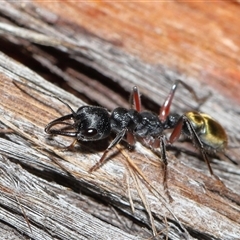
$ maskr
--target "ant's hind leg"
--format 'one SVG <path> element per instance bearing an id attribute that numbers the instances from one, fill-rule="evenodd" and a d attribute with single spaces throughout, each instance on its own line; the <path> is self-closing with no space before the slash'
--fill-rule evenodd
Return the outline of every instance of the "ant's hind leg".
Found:
<path id="1" fill-rule="evenodd" d="M 198 110 L 201 106 L 202 105 L 203 105 L 212 94 L 211 92 L 207 93 L 209 94 L 201 98 L 197 96 L 196 92 L 195 91 L 192 87 L 180 80 L 176 80 L 175 84 L 176 82 L 176 84 L 180 84 L 191 93 L 191 94 L 194 99 L 198 104 L 197 108 L 194 110 Z"/>
<path id="2" fill-rule="evenodd" d="M 214 174 L 214 173 L 211 166 L 210 161 L 204 148 L 203 144 L 200 139 L 191 123 L 186 116 L 183 115 L 179 120 L 172 133 L 169 139 L 169 143 L 171 144 L 176 141 L 179 137 L 182 131 L 184 123 L 189 133 L 189 137 L 192 141 L 193 143 L 196 147 L 200 151 L 205 162 L 206 163 L 210 173 L 210 175 L 214 177 L 219 183 L 225 187 L 224 183 L 220 180 L 218 176 Z"/>

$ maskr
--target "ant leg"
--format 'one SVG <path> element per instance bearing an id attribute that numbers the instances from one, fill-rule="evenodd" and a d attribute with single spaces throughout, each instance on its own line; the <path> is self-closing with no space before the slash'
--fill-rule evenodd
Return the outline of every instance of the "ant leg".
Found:
<path id="1" fill-rule="evenodd" d="M 178 121 L 171 134 L 169 138 L 168 143 L 172 144 L 174 142 L 178 140 L 182 132 L 183 125 L 184 121 L 183 120 L 183 115 Z"/>
<path id="2" fill-rule="evenodd" d="M 133 102 L 134 108 L 137 112 L 141 112 L 141 103 L 140 94 L 137 87 L 138 86 L 134 86 L 132 90 L 131 98 L 132 98 L 131 102 Z M 135 143 L 135 139 L 133 133 L 129 132 L 127 132 L 127 143 L 131 146 L 133 146 Z"/>
<path id="3" fill-rule="evenodd" d="M 177 140 L 181 134 L 183 128 L 183 124 L 185 123 L 189 133 L 190 133 L 190 138 L 200 151 L 203 157 L 203 158 L 207 165 L 210 173 L 213 176 L 217 179 L 219 179 L 213 172 L 212 168 L 211 167 L 210 162 L 204 149 L 204 147 L 196 132 L 194 128 L 187 118 L 188 117 L 182 116 L 179 120 L 174 129 L 169 139 L 169 143 L 171 143 L 171 144 Z"/>
<path id="4" fill-rule="evenodd" d="M 74 140 L 69 146 L 61 147 L 56 148 L 59 149 L 61 151 L 75 151 L 75 146 L 78 141 L 77 137 L 75 140 L 74 138 Z"/>
<path id="5" fill-rule="evenodd" d="M 170 110 L 170 106 L 171 106 L 174 95 L 180 80 L 177 80 L 172 87 L 169 94 L 165 100 L 163 104 L 160 109 L 159 116 L 159 118 L 161 122 L 165 122 L 165 121 L 169 114 Z"/>
<path id="6" fill-rule="evenodd" d="M 141 103 L 140 94 L 137 87 L 135 86 L 134 86 L 132 91 L 132 95 L 134 108 L 136 111 L 141 112 Z"/>
<path id="7" fill-rule="evenodd" d="M 165 136 L 161 136 L 160 139 L 160 146 L 161 158 L 163 162 L 163 169 L 164 173 L 163 178 L 163 183 L 164 189 L 171 203 L 173 200 L 169 191 L 167 182 L 168 178 L 168 170 L 167 165 L 168 167 L 168 162 L 166 152 L 166 141 Z"/>
<path id="8" fill-rule="evenodd" d="M 135 142 L 135 139 L 133 133 L 129 132 L 127 132 L 126 137 L 127 142 L 130 146 L 129 145 L 130 148 L 134 146 Z"/>
<path id="9" fill-rule="evenodd" d="M 192 87 L 180 80 L 177 80 L 178 82 L 179 83 L 186 89 L 190 92 L 195 101 L 199 104 L 197 108 L 198 109 L 200 108 L 202 104 L 204 104 L 207 99 L 212 95 L 210 91 L 208 95 L 201 98 L 198 97 L 195 91 Z"/>
<path id="10" fill-rule="evenodd" d="M 74 151 L 75 150 L 75 146 L 78 141 L 77 137 L 75 140 L 74 138 L 74 141 L 68 146 L 65 148 L 68 150 Z"/>
<path id="11" fill-rule="evenodd" d="M 168 188 L 167 179 L 168 181 L 168 171 L 167 167 L 168 163 L 166 152 L 166 137 L 163 135 L 162 134 L 159 138 L 153 139 L 149 139 L 149 142 L 145 142 L 153 148 L 160 148 L 160 156 L 163 163 L 163 185 L 165 192 L 168 197 L 171 203 L 173 200 L 173 198 L 172 198 Z"/>
<path id="12" fill-rule="evenodd" d="M 91 173 L 94 171 L 95 171 L 103 164 L 106 159 L 106 156 L 108 152 L 122 140 L 127 130 L 128 129 L 123 129 L 122 131 L 117 134 L 115 138 L 110 144 L 106 150 L 104 152 L 100 159 L 94 166 L 90 168 L 88 172 Z"/>
<path id="13" fill-rule="evenodd" d="M 198 97 L 193 88 L 188 85 L 182 81 L 178 79 L 179 80 L 176 80 L 171 89 L 169 94 L 165 100 L 161 108 L 160 107 L 159 115 L 159 119 L 162 121 L 160 122 L 164 122 L 168 116 L 170 111 L 170 109 L 174 95 L 179 84 L 180 84 L 189 91 L 192 95 L 195 101 L 199 103 L 198 109 L 205 101 L 206 101 L 209 96 L 209 95 L 205 97 L 201 98 Z"/>
<path id="14" fill-rule="evenodd" d="M 210 164 L 210 162 L 204 149 L 204 147 L 196 132 L 194 128 L 187 118 L 185 117 L 183 117 L 183 121 L 185 122 L 187 127 L 190 134 L 190 137 L 196 145 L 200 150 L 204 160 L 205 161 L 207 165 L 211 175 L 215 177 L 215 178 L 219 180 L 219 178 L 214 174 Z"/>

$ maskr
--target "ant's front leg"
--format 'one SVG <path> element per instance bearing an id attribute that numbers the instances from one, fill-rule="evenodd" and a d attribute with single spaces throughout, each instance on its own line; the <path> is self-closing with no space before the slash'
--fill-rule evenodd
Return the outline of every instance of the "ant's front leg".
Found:
<path id="1" fill-rule="evenodd" d="M 90 168 L 88 172 L 91 173 L 94 171 L 95 171 L 105 162 L 107 153 L 122 140 L 125 135 L 125 134 L 127 130 L 125 129 L 124 129 L 118 133 L 114 139 L 110 144 L 106 150 L 104 152 L 100 159 L 95 165 Z"/>
<path id="2" fill-rule="evenodd" d="M 70 145 L 65 147 L 66 150 L 75 151 L 75 146 L 78 141 L 77 137 L 75 140 L 74 138 L 74 140 Z"/>

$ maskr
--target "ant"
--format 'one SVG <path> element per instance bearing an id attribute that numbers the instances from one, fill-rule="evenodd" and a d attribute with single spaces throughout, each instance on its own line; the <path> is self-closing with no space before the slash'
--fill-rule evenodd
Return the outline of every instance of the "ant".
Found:
<path id="1" fill-rule="evenodd" d="M 140 94 L 136 86 L 133 87 L 132 94 L 134 108 L 130 109 L 119 107 L 113 110 L 111 114 L 104 108 L 95 106 L 82 106 L 75 112 L 70 106 L 59 99 L 62 102 L 71 110 L 71 114 L 58 118 L 49 123 L 45 128 L 45 132 L 49 134 L 69 136 L 75 138 L 73 143 L 68 147 L 74 146 L 77 141 L 97 141 L 108 137 L 113 132 L 117 135 L 106 149 L 98 162 L 94 166 L 90 168 L 89 172 L 95 171 L 103 164 L 108 152 L 122 140 L 126 135 L 126 140 L 130 145 L 134 145 L 135 140 L 141 140 L 146 144 L 152 148 L 160 148 L 160 152 L 161 158 L 164 164 L 164 174 L 163 181 L 165 189 L 167 188 L 167 165 L 166 146 L 177 141 L 182 133 L 192 140 L 194 147 L 199 149 L 207 165 L 211 175 L 215 176 L 218 179 L 214 174 L 207 156 L 207 153 L 224 151 L 227 146 L 227 134 L 221 125 L 215 120 L 206 114 L 195 111 L 189 111 L 182 115 L 176 114 L 170 114 L 170 109 L 174 95 L 179 84 L 183 85 L 193 96 L 197 101 L 201 101 L 196 95 L 192 88 L 180 80 L 176 80 L 172 87 L 159 112 L 159 115 L 149 111 L 141 111 L 141 103 Z M 168 140 L 164 132 L 167 129 L 173 129 L 173 130 Z M 56 125 L 65 125 L 65 127 L 60 129 L 51 129 Z M 73 123 L 64 121 L 72 119 Z"/>

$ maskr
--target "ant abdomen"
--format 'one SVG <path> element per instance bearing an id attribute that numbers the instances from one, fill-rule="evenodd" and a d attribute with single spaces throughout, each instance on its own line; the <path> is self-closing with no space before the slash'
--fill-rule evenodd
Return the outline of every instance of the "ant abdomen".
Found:
<path id="1" fill-rule="evenodd" d="M 196 134 L 199 138 L 203 148 L 207 151 L 210 152 L 219 152 L 224 150 L 226 149 L 228 140 L 227 139 L 227 135 L 225 131 L 221 125 L 214 119 L 208 115 L 206 114 L 192 111 L 184 114 L 184 115 L 187 119 L 186 121 L 190 122 Z M 188 136 L 190 134 L 188 129 L 186 129 L 187 127 L 186 125 L 183 129 L 184 133 L 188 132 Z"/>

